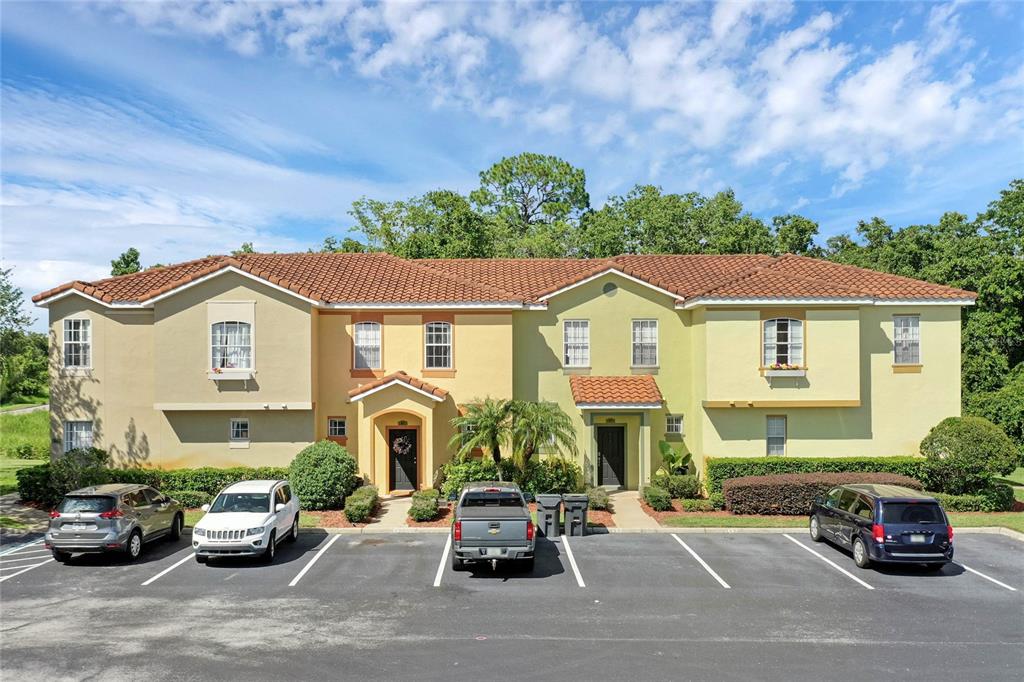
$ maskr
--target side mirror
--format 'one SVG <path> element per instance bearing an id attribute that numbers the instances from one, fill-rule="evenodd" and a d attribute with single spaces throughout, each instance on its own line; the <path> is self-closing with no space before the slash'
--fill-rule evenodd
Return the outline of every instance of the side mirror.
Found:
<path id="1" fill-rule="evenodd" d="M 279 503 L 275 505 L 275 512 L 278 513 L 284 510 L 286 506 L 286 505 Z"/>
<path id="2" fill-rule="evenodd" d="M 201 506 L 201 510 L 204 512 L 208 512 L 210 508 L 210 504 L 204 504 Z"/>

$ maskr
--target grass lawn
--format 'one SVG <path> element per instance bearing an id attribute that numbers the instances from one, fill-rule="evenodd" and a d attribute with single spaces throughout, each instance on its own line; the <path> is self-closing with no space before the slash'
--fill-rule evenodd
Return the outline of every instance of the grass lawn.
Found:
<path id="1" fill-rule="evenodd" d="M 19 469 L 46 463 L 42 461 L 0 458 L 0 494 L 5 494 L 17 491 L 17 481 L 15 473 Z"/>
<path id="2" fill-rule="evenodd" d="M 16 414 L 0 414 L 0 452 L 16 448 L 25 444 L 32 445 L 40 452 L 49 452 L 49 410 L 41 410 L 32 413 Z"/>
<path id="3" fill-rule="evenodd" d="M 723 527 L 746 528 L 788 527 L 804 527 L 807 523 L 807 518 L 803 516 L 737 516 L 717 514 L 709 514 L 689 513 L 681 516 L 668 517 L 663 521 L 663 525 L 674 527 Z"/>
<path id="4" fill-rule="evenodd" d="M 1024 512 L 1009 512 L 995 513 L 973 512 L 949 512 L 948 515 L 953 526 L 954 530 L 959 527 L 1001 526 L 1024 533 Z"/>
<path id="5" fill-rule="evenodd" d="M 1012 473 L 1004 477 L 996 479 L 997 481 L 1011 485 L 1018 486 L 1024 486 L 1024 467 L 1019 467 Z"/>
<path id="6" fill-rule="evenodd" d="M 28 528 L 28 525 L 8 516 L 0 516 L 0 526 L 9 529 L 14 529 L 18 530 Z"/>

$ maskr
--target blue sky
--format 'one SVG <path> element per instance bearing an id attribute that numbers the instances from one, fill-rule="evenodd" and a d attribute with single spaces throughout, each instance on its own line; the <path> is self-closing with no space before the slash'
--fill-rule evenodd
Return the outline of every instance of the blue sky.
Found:
<path id="1" fill-rule="evenodd" d="M 144 265 L 229 251 L 245 240 L 264 250 L 303 250 L 350 227 L 349 206 L 361 195 L 394 200 L 440 187 L 471 191 L 480 171 L 503 156 L 527 150 L 558 155 L 585 169 L 594 205 L 639 183 L 656 183 L 668 191 L 709 193 L 731 186 L 750 211 L 765 218 L 795 210 L 820 222 L 824 236 L 853 229 L 858 219 L 879 215 L 896 225 L 935 221 L 946 209 L 975 213 L 1024 170 L 1024 5 L 1017 3 L 583 3 L 360 4 L 356 3 L 2 3 L 2 256 L 28 294 L 70 279 L 93 279 L 109 273 L 109 260 L 130 245 L 142 250 Z"/>

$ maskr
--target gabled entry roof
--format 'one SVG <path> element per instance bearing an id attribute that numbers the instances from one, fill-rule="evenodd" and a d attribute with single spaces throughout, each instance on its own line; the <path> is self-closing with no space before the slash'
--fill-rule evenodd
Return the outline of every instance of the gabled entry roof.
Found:
<path id="1" fill-rule="evenodd" d="M 348 392 L 350 401 L 355 402 L 369 395 L 394 385 L 398 385 L 423 395 L 435 401 L 440 402 L 444 401 L 448 394 L 448 391 L 412 376 L 403 371 L 399 371 L 371 381 Z"/>
<path id="2" fill-rule="evenodd" d="M 570 385 L 575 403 L 580 409 L 610 409 L 619 408 L 646 409 L 662 407 L 663 397 L 653 375 L 603 376 L 591 376 L 577 375 L 570 377 Z"/>

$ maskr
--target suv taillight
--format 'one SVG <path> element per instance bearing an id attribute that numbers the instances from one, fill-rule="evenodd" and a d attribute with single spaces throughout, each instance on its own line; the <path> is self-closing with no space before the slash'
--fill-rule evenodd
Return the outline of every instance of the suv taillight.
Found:
<path id="1" fill-rule="evenodd" d="M 529 541 L 534 539 L 535 529 L 535 524 L 531 521 L 527 521 L 527 540 Z"/>
<path id="2" fill-rule="evenodd" d="M 462 541 L 462 530 L 461 521 L 456 521 L 454 524 L 454 541 Z"/>
<path id="3" fill-rule="evenodd" d="M 103 512 L 99 514 L 99 518 L 108 519 L 120 518 L 124 516 L 124 513 L 119 509 L 115 508 L 115 509 L 109 511 Z"/>
<path id="4" fill-rule="evenodd" d="M 880 524 L 872 524 L 872 533 L 874 542 L 879 543 L 884 543 L 885 537 L 885 533 L 884 526 Z"/>
<path id="5" fill-rule="evenodd" d="M 53 519 L 55 518 L 59 518 L 61 515 L 59 511 L 55 510 L 51 510 L 49 513 L 49 518 Z"/>
<path id="6" fill-rule="evenodd" d="M 954 535 L 954 530 L 952 526 L 951 525 L 947 525 L 947 529 L 948 541 L 952 543 Z"/>

